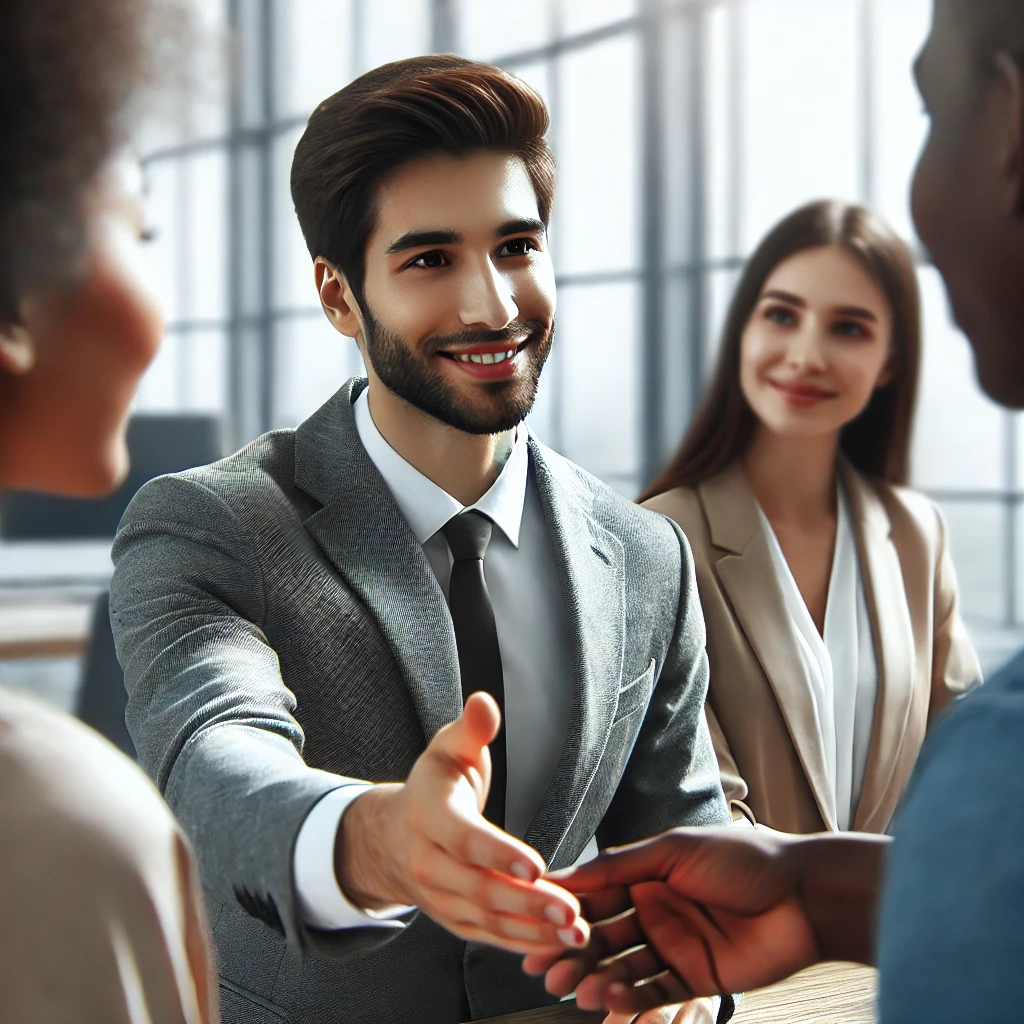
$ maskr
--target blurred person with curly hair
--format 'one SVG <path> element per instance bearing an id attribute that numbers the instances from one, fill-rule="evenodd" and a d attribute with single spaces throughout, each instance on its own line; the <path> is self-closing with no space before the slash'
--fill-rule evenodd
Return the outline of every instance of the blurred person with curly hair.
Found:
<path id="1" fill-rule="evenodd" d="M 140 210 L 113 158 L 124 142 L 131 108 L 154 62 L 155 40 L 169 38 L 161 9 L 142 0 L 5 0 L 0 9 L 0 487 L 97 496 L 117 486 L 127 469 L 124 429 L 137 381 L 157 350 L 162 330 L 160 314 L 133 274 L 132 248 L 140 238 Z M 139 769 L 90 729 L 30 699 L 0 689 L 0 1017 L 21 1024 L 211 1024 L 218 1019 L 214 968 L 197 873 L 189 844 L 159 794 Z"/>

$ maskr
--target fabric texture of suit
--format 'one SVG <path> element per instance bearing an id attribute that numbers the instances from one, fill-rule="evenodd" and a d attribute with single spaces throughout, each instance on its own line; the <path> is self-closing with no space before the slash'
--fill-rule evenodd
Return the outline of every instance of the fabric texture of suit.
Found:
<path id="1" fill-rule="evenodd" d="M 673 518 L 691 543 L 706 626 L 710 676 L 707 716 L 721 770 L 724 789 L 732 810 L 780 831 L 803 833 L 837 829 L 825 766 L 825 757 L 807 679 L 797 654 L 796 628 L 788 616 L 753 493 L 740 463 L 694 488 L 679 488 L 650 499 L 645 506 Z M 930 720 L 952 700 L 981 680 L 980 667 L 959 614 L 955 575 L 949 554 L 944 523 L 935 506 L 922 495 L 861 475 L 844 461 L 839 464 L 852 518 L 879 673 L 879 681 L 865 777 L 851 826 L 856 831 L 885 833 L 908 783 Z"/>
<path id="2" fill-rule="evenodd" d="M 300 919 L 292 877 L 292 850 L 303 819 L 317 800 L 347 780 L 401 781 L 437 730 L 460 715 L 462 699 L 454 632 L 444 597 L 419 544 L 358 439 L 351 404 L 366 382 L 356 378 L 297 429 L 272 432 L 221 463 L 150 482 L 125 514 L 114 550 L 111 617 L 129 692 L 128 723 L 141 758 L 196 844 L 220 957 L 225 1022 L 462 1022 L 551 1002 L 540 981 L 522 975 L 518 957 L 461 941 L 418 912 L 402 926 L 321 933 Z M 574 862 L 595 832 L 602 847 L 638 839 L 679 824 L 719 824 L 729 821 L 703 711 L 707 680 L 704 634 L 688 545 L 676 526 L 631 504 L 531 438 L 530 463 L 551 531 L 572 627 L 574 699 L 570 728 L 552 783 L 525 837 L 554 869 Z"/>

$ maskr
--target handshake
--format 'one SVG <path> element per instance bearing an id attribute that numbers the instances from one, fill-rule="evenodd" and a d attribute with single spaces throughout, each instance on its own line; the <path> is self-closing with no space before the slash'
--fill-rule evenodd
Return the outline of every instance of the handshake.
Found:
<path id="1" fill-rule="evenodd" d="M 888 840 L 875 836 L 831 836 L 793 837 L 758 829 L 681 829 L 608 853 L 585 865 L 548 875 L 540 854 L 487 821 L 482 814 L 490 783 L 489 744 L 497 734 L 501 718 L 492 698 L 478 692 L 470 697 L 460 718 L 436 735 L 403 784 L 376 786 L 354 802 L 342 819 L 335 866 L 340 885 L 352 903 L 372 911 L 395 905 L 415 905 L 456 935 L 525 955 L 524 971 L 546 975 L 547 990 L 560 997 L 575 992 L 580 1007 L 630 1015 L 656 1007 L 766 985 L 825 958 L 871 962 L 871 921 Z"/>

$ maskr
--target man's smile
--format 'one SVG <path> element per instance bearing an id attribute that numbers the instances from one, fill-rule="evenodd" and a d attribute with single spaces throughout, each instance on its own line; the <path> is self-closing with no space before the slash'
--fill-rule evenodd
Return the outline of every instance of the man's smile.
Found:
<path id="1" fill-rule="evenodd" d="M 494 380 L 512 376 L 515 372 L 518 364 L 518 356 L 534 339 L 529 337 L 518 344 L 510 344 L 509 342 L 483 343 L 451 351 L 440 350 L 438 354 L 458 364 L 460 368 L 470 375 L 478 379 Z"/>

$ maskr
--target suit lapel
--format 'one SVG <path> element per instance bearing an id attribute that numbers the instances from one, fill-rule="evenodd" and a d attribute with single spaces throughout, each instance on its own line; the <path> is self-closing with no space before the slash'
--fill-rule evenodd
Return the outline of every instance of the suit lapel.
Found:
<path id="1" fill-rule="evenodd" d="M 359 595 L 380 628 L 406 680 L 427 741 L 462 712 L 462 698 L 454 630 L 444 597 L 421 547 L 359 438 L 351 405 L 367 382 L 358 378 L 348 382 L 327 404 L 297 428 L 295 446 L 295 484 L 322 504 L 322 508 L 306 519 L 304 526 L 352 590 Z M 325 621 L 323 627 L 326 631 L 341 624 Z"/>
<path id="2" fill-rule="evenodd" d="M 767 537 L 758 516 L 756 500 L 739 463 L 722 474 L 698 486 L 713 545 L 725 551 L 714 567 L 745 635 L 774 693 L 823 821 L 832 829 L 837 828 L 834 794 L 827 778 L 825 752 L 811 697 L 810 683 L 798 653 L 800 641 L 775 572 Z"/>
<path id="3" fill-rule="evenodd" d="M 621 541 L 602 527 L 589 512 L 595 496 L 586 481 L 556 455 L 549 453 L 530 436 L 531 463 L 552 542 L 570 622 L 573 651 L 573 702 L 568 733 L 551 783 L 525 838 L 551 864 L 566 836 L 600 763 L 613 721 L 621 681 L 624 650 L 625 607 L 623 553 Z"/>
<path id="4" fill-rule="evenodd" d="M 864 780 L 852 827 L 860 831 L 882 831 L 891 819 L 907 777 L 895 778 L 914 691 L 914 639 L 900 561 L 891 537 L 890 521 L 878 494 L 850 467 L 843 463 L 842 470 L 853 521 L 856 526 L 858 550 L 878 669 L 878 688 Z"/>

